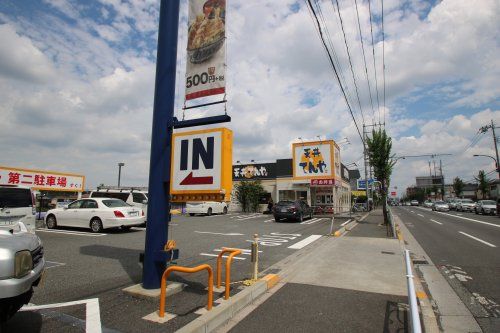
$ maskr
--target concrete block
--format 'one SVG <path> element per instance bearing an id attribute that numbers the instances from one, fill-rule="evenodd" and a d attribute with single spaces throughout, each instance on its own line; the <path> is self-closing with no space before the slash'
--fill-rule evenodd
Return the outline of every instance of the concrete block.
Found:
<path id="1" fill-rule="evenodd" d="M 251 286 L 252 300 L 254 300 L 261 296 L 262 295 L 267 291 L 267 282 L 262 280 L 260 280 L 255 283 L 255 284 Z"/>
<path id="2" fill-rule="evenodd" d="M 279 282 L 280 278 L 280 276 L 276 274 L 268 274 L 261 279 L 267 282 L 267 289 L 271 289 L 273 287 Z"/>
<path id="3" fill-rule="evenodd" d="M 166 312 L 165 313 L 164 317 L 159 317 L 159 311 L 156 311 L 152 313 L 143 317 L 142 319 L 162 324 L 176 317 L 178 315 Z"/>
<path id="4" fill-rule="evenodd" d="M 237 313 L 248 305 L 252 303 L 253 300 L 251 288 L 247 288 L 229 299 L 229 300 L 231 304 L 231 311 L 233 316 L 237 314 Z"/>
<path id="5" fill-rule="evenodd" d="M 141 284 L 136 284 L 123 289 L 123 293 L 124 292 L 135 297 L 148 299 L 151 298 L 160 298 L 160 288 L 156 289 L 144 289 Z M 177 293 L 183 290 L 186 285 L 181 283 L 172 282 L 167 283 L 166 293 L 167 297 Z"/>

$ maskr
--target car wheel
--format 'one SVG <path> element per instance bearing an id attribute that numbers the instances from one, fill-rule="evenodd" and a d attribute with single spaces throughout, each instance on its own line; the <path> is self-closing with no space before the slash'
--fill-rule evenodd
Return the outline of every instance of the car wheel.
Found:
<path id="1" fill-rule="evenodd" d="M 304 214 L 300 213 L 297 219 L 298 222 L 303 222 L 303 215 Z"/>
<path id="2" fill-rule="evenodd" d="M 97 233 L 102 231 L 103 229 L 102 221 L 99 218 L 95 217 L 97 218 L 93 218 L 90 222 L 90 228 L 92 232 Z"/>
<path id="3" fill-rule="evenodd" d="M 228 211 L 227 207 L 224 207 L 223 212 L 224 215 L 228 213 Z"/>
<path id="4" fill-rule="evenodd" d="M 46 225 L 48 229 L 53 229 L 57 227 L 57 222 L 55 216 L 51 215 L 47 218 Z"/>
<path id="5" fill-rule="evenodd" d="M 20 295 L 10 298 L 9 301 L 0 302 L 0 323 L 3 323 L 11 318 L 24 304 L 28 304 L 30 300 L 33 293 L 33 288 L 30 288 L 28 291 Z"/>
<path id="6" fill-rule="evenodd" d="M 309 219 L 312 219 L 313 218 L 313 214 L 314 213 L 310 212 L 309 217 Z"/>
<path id="7" fill-rule="evenodd" d="M 477 216 L 479 213 L 475 208 L 474 211 Z"/>
<path id="8" fill-rule="evenodd" d="M 212 208 L 208 208 L 207 212 L 207 216 L 211 216 L 212 214 Z"/>
<path id="9" fill-rule="evenodd" d="M 189 216 L 195 216 L 195 213 L 189 213 Z"/>
<path id="10" fill-rule="evenodd" d="M 274 218 L 275 220 L 275 222 L 280 222 L 280 218 L 276 217 Z"/>

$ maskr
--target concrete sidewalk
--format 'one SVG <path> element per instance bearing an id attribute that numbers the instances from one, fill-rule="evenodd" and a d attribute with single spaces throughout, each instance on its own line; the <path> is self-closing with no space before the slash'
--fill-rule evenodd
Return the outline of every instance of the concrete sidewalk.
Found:
<path id="1" fill-rule="evenodd" d="M 282 332 L 395 332 L 407 331 L 408 326 L 407 311 L 407 291 L 402 250 L 398 240 L 387 238 L 385 227 L 380 225 L 383 221 L 382 210 L 375 210 L 349 232 L 340 237 L 332 237 L 325 239 L 288 266 L 288 273 L 278 285 L 270 290 L 249 309 L 234 317 L 230 322 L 219 328 L 218 332 L 255 332 L 259 331 Z"/>

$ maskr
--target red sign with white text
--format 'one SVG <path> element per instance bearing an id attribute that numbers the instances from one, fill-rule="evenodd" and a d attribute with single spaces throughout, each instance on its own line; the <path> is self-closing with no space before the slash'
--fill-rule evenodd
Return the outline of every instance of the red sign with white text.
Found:
<path id="1" fill-rule="evenodd" d="M 84 190 L 85 177 L 81 175 L 70 174 L 36 170 L 21 169 L 5 167 L 0 166 L 0 185 L 15 185 L 27 187 L 38 190 L 65 191 L 80 192 Z"/>
<path id="2" fill-rule="evenodd" d="M 335 179 L 311 179 L 310 181 L 310 185 L 313 186 L 334 186 L 335 184 Z"/>

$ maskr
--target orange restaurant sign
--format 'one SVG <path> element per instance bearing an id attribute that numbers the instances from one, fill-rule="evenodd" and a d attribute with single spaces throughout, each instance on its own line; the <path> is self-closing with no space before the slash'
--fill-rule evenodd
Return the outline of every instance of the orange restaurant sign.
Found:
<path id="1" fill-rule="evenodd" d="M 81 175 L 72 174 L 38 170 L 24 169 L 15 168 L 0 166 L 0 185 L 16 185 L 28 187 L 37 190 L 59 191 L 80 192 L 84 191 L 85 176 Z"/>

